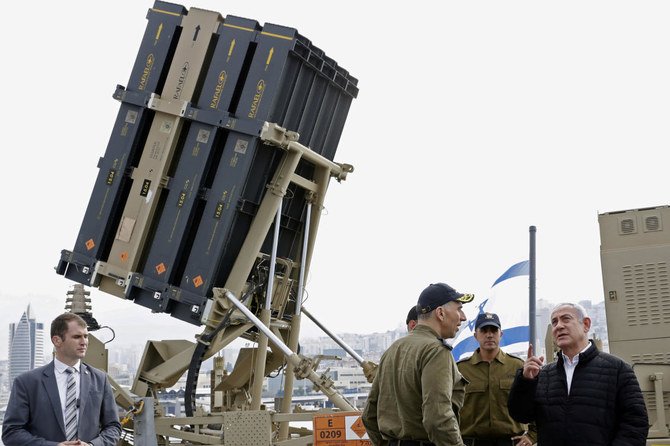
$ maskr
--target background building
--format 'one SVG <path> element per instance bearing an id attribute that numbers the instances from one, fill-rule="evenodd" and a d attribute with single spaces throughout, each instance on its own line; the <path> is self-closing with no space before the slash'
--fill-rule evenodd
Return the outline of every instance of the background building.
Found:
<path id="1" fill-rule="evenodd" d="M 10 323 L 9 328 L 9 346 L 8 350 L 9 368 L 9 384 L 13 383 L 14 378 L 24 372 L 28 371 L 45 364 L 44 349 L 44 324 L 36 321 L 29 304 L 27 309 L 22 315 L 18 323 Z"/>

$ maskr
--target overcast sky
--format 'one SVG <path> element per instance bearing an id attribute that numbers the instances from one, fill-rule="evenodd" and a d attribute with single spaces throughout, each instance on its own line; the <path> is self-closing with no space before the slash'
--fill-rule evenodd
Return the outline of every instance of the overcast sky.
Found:
<path id="1" fill-rule="evenodd" d="M 353 102 L 335 160 L 355 165 L 355 170 L 343 184 L 331 183 L 309 277 L 307 308 L 333 331 L 367 333 L 396 328 L 427 284 L 441 280 L 461 290 L 487 296 L 494 280 L 510 265 L 528 258 L 528 227 L 537 226 L 537 296 L 552 301 L 602 299 L 597 213 L 668 204 L 667 170 L 670 114 L 670 3 L 663 1 L 530 1 L 410 2 L 394 3 L 371 1 L 238 1 L 192 0 L 183 5 L 294 27 L 359 80 L 360 96 Z M 10 2 L 5 4 L 0 35 L 3 59 L 0 81 L 4 110 L 0 188 L 2 192 L 0 358 L 7 356 L 7 323 L 17 321 L 30 302 L 39 320 L 47 322 L 63 310 L 65 294 L 74 283 L 53 272 L 63 249 L 72 250 L 119 105 L 111 96 L 117 84 L 126 85 L 143 33 L 150 1 L 117 0 L 90 2 Z M 93 289 L 94 317 L 116 329 L 118 343 L 143 342 L 147 339 L 192 338 L 197 328 Z"/>

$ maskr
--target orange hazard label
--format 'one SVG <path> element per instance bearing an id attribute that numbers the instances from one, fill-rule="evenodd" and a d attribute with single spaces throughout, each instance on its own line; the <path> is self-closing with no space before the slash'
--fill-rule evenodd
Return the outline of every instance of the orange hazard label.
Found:
<path id="1" fill-rule="evenodd" d="M 128 252 L 122 252 L 120 255 L 120 259 L 125 262 L 128 258 L 129 257 Z"/>
<path id="2" fill-rule="evenodd" d="M 88 239 L 90 240 L 86 241 L 85 245 L 88 251 L 94 248 L 95 246 L 95 241 L 94 243 L 93 239 Z"/>
<path id="3" fill-rule="evenodd" d="M 156 265 L 155 269 L 159 275 L 165 272 L 166 271 L 166 267 L 162 261 L 160 264 Z"/>
<path id="4" fill-rule="evenodd" d="M 313 420 L 314 424 L 314 446 L 371 446 L 371 442 L 369 439 L 361 418 L 361 414 L 356 412 L 342 412 L 331 414 L 315 415 Z"/>
<path id="5" fill-rule="evenodd" d="M 194 286 L 196 287 L 196 288 L 201 286 L 204 283 L 202 277 L 199 275 L 193 279 Z"/>
<path id="6" fill-rule="evenodd" d="M 367 433 L 361 417 L 357 417 L 359 418 L 351 425 L 351 430 L 355 433 L 361 438 Z"/>

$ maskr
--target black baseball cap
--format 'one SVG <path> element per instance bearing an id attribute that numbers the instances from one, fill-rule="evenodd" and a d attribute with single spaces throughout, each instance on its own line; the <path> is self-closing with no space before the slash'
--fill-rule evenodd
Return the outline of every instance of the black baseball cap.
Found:
<path id="1" fill-rule="evenodd" d="M 501 327 L 500 321 L 498 315 L 494 313 L 480 313 L 477 317 L 475 324 L 475 330 L 487 326 L 494 326 L 500 329 Z"/>
<path id="2" fill-rule="evenodd" d="M 416 306 L 412 306 L 407 315 L 406 321 L 406 325 L 408 325 L 410 321 L 417 321 L 418 319 L 417 307 Z"/>
<path id="3" fill-rule="evenodd" d="M 444 283 L 434 283 L 436 284 L 431 284 L 423 290 L 419 297 L 417 307 L 417 313 L 426 314 L 432 311 L 436 308 L 445 304 L 451 301 L 455 301 L 463 303 L 471 302 L 474 298 L 474 294 L 464 294 L 457 291 L 450 286 Z"/>

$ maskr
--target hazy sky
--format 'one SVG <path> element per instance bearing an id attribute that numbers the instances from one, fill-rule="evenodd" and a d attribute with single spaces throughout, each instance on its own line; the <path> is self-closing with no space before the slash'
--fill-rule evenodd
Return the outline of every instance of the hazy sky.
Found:
<path id="1" fill-rule="evenodd" d="M 528 226 L 537 225 L 537 297 L 554 301 L 602 298 L 597 213 L 668 204 L 667 170 L 670 112 L 670 3 L 663 1 L 541 1 L 414 2 L 340 1 L 191 1 L 182 4 L 293 27 L 359 79 L 360 93 L 351 108 L 335 160 L 356 166 L 345 183 L 331 183 L 307 286 L 309 296 L 306 306 L 332 330 L 366 333 L 396 328 L 425 285 L 442 280 L 463 291 L 487 295 L 492 283 L 507 267 L 528 257 Z M 29 302 L 39 319 L 47 322 L 63 310 L 65 294 L 74 284 L 53 272 L 62 250 L 73 247 L 119 105 L 111 96 L 117 84 L 126 84 L 142 37 L 151 1 L 119 0 L 90 2 L 11 2 L 4 5 L 4 23 L 0 30 L 4 69 L 0 71 L 4 112 L 0 187 L 2 191 L 0 357 L 6 357 L 8 322 L 17 321 Z M 94 316 L 102 323 L 116 328 L 118 343 L 193 336 L 199 329 L 93 289 Z"/>

